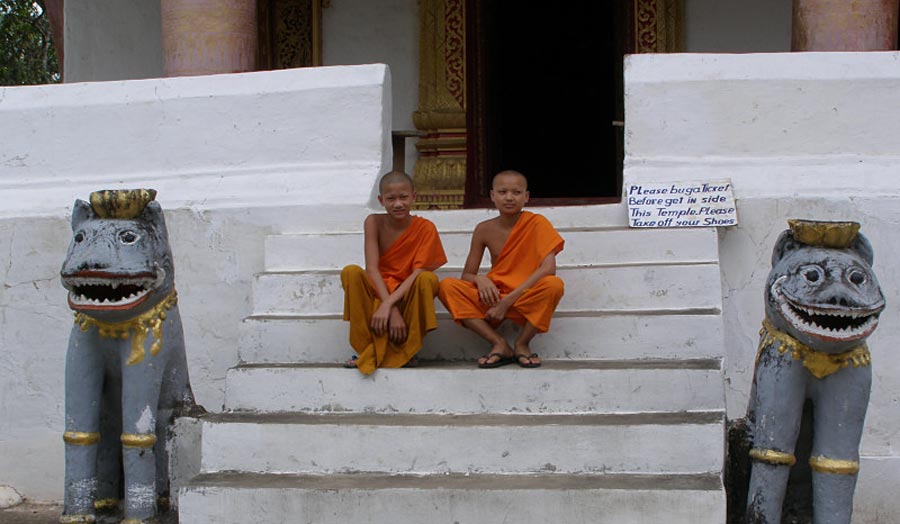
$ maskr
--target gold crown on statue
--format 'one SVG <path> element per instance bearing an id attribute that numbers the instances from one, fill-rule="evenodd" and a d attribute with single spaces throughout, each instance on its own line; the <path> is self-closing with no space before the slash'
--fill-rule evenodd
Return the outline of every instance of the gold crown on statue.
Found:
<path id="1" fill-rule="evenodd" d="M 129 189 L 125 190 L 103 190 L 92 192 L 90 196 L 90 204 L 93 211 L 99 218 L 116 219 L 133 219 L 138 217 L 149 203 L 155 199 L 157 193 L 156 189 Z"/>
<path id="2" fill-rule="evenodd" d="M 850 246 L 858 234 L 860 227 L 860 223 L 849 221 L 819 221 L 795 219 L 790 219 L 788 224 L 795 240 L 804 244 L 821 247 L 845 249 Z"/>

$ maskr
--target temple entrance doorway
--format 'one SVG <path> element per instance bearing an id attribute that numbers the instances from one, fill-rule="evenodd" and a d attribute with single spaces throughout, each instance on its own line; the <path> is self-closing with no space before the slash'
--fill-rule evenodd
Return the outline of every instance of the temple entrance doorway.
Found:
<path id="1" fill-rule="evenodd" d="M 520 171 L 528 177 L 533 205 L 569 205 L 620 201 L 622 179 L 623 119 L 622 67 L 626 38 L 627 2 L 576 1 L 551 4 L 505 0 L 468 0 L 467 5 L 467 127 L 469 131 L 465 203 L 468 208 L 490 205 L 488 197 L 491 176 L 500 170 L 511 169 Z"/>

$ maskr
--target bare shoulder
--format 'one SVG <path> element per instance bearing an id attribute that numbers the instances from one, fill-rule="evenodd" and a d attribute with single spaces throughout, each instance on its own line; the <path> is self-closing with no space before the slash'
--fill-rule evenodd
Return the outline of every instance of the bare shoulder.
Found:
<path id="1" fill-rule="evenodd" d="M 474 230 L 473 235 L 482 235 L 480 236 L 490 235 L 497 232 L 500 228 L 499 220 L 498 216 L 490 219 L 485 220 L 477 224 Z"/>
<path id="2" fill-rule="evenodd" d="M 379 224 L 386 219 L 387 215 L 386 213 L 372 213 L 367 216 L 364 222 L 366 224 Z"/>
<path id="3" fill-rule="evenodd" d="M 384 223 L 387 218 L 387 213 L 372 213 L 367 216 L 364 222 L 364 228 L 372 227 L 376 227 L 380 228 Z"/>
<path id="4" fill-rule="evenodd" d="M 386 214 L 380 213 L 374 213 L 369 215 L 368 215 L 364 221 L 364 233 L 366 237 L 373 236 L 376 240 L 380 236 L 383 229 L 383 225 L 386 218 Z"/>

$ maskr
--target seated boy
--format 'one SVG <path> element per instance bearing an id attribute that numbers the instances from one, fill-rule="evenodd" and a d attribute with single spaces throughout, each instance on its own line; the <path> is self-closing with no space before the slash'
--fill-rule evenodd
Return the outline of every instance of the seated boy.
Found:
<path id="1" fill-rule="evenodd" d="M 480 368 L 493 368 L 515 362 L 524 367 L 539 367 L 541 359 L 530 350 L 529 344 L 535 335 L 547 331 L 553 314 L 564 291 L 563 281 L 556 275 L 556 255 L 564 248 L 564 241 L 544 216 L 522 210 L 529 197 L 526 177 L 517 171 L 503 171 L 494 176 L 490 196 L 500 215 L 480 223 L 475 228 L 461 279 L 447 278 L 441 281 L 439 296 L 455 320 L 492 344 L 491 351 L 477 361 Z M 495 329 L 505 319 L 510 319 L 523 327 L 512 348 Z M 485 247 L 490 251 L 492 266 L 486 276 L 478 274 Z"/>
<path id="2" fill-rule="evenodd" d="M 364 223 L 365 270 L 356 265 L 349 265 L 342 270 L 341 279 L 345 294 L 343 319 L 350 322 L 349 342 L 358 355 L 347 362 L 346 367 L 357 367 L 363 374 L 371 374 L 377 367 L 396 368 L 406 365 L 422 347 L 423 336 L 438 326 L 433 302 L 438 290 L 438 279 L 432 271 L 446 263 L 446 257 L 436 229 L 432 222 L 410 214 L 415 195 L 411 178 L 403 172 L 390 172 L 382 177 L 379 184 L 379 202 L 384 206 L 386 213 L 368 215 Z"/>

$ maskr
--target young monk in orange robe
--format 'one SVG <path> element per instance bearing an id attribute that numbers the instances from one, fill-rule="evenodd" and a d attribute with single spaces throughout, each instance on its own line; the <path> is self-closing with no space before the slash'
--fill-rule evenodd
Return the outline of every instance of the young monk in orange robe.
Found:
<path id="1" fill-rule="evenodd" d="M 478 360 L 479 367 L 492 368 L 515 362 L 524 367 L 538 367 L 541 363 L 539 356 L 530 350 L 529 343 L 536 334 L 548 331 L 552 316 L 564 291 L 563 281 L 556 275 L 556 255 L 564 248 L 564 241 L 545 217 L 522 210 L 529 197 L 526 178 L 516 171 L 504 171 L 495 175 L 490 196 L 501 215 L 479 223 L 474 230 L 470 249 L 461 279 L 447 278 L 440 282 L 439 296 L 455 320 L 492 344 L 490 352 Z M 495 329 L 504 319 L 510 319 L 523 327 L 512 348 Z M 491 253 L 492 269 L 485 275 L 478 275 L 485 247 Z"/>
<path id="2" fill-rule="evenodd" d="M 422 347 L 423 338 L 428 332 L 437 328 L 434 300 L 438 290 L 438 277 L 432 272 L 447 261 L 436 227 L 429 220 L 409 214 L 415 198 L 411 177 L 401 172 L 392 172 L 383 176 L 379 185 L 379 201 L 387 212 L 369 215 L 364 222 L 365 270 L 355 264 L 343 268 L 341 279 L 345 294 L 343 319 L 350 322 L 350 344 L 358 355 L 346 363 L 346 367 L 355 367 L 365 374 L 371 374 L 377 367 L 396 368 L 406 365 Z"/>

